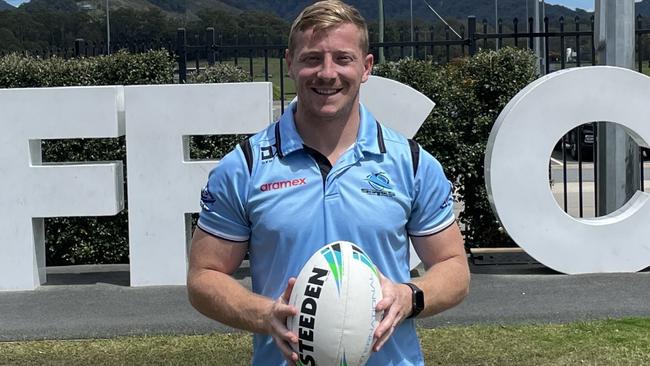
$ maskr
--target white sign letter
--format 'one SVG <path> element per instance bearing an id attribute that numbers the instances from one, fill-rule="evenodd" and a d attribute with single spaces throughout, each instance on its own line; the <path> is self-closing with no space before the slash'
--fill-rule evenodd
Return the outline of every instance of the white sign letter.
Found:
<path id="1" fill-rule="evenodd" d="M 614 122 L 625 126 L 639 145 L 648 147 L 644 141 L 650 141 L 650 124 L 646 113 L 650 91 L 650 78 L 635 71 L 613 67 L 585 67 L 555 72 L 537 80 L 518 93 L 503 110 L 492 129 L 486 154 L 485 173 L 489 198 L 502 224 L 514 241 L 539 262 L 558 271 L 571 274 L 601 272 L 635 272 L 650 265 L 650 240 L 647 227 L 650 222 L 650 195 L 639 191 L 620 209 L 608 215 L 594 219 L 576 219 L 565 213 L 557 204 L 549 188 L 548 167 L 549 157 L 554 145 L 567 131 L 584 123 L 598 121 Z"/>
<path id="2" fill-rule="evenodd" d="M 42 164 L 41 139 L 48 139 L 118 137 L 124 135 L 123 106 L 123 87 L 76 87 L 71 88 L 13 89 L 0 90 L 0 209 L 0 290 L 31 290 L 45 282 L 45 254 L 43 218 L 50 217 L 114 215 L 123 209 L 123 168 L 121 162 L 94 164 Z"/>
<path id="3" fill-rule="evenodd" d="M 189 135 L 248 134 L 261 130 L 272 121 L 272 91 L 270 83 L 244 83 L 242 84 L 142 86 L 126 87 L 127 152 L 130 270 L 132 286 L 170 285 L 183 285 L 186 281 L 189 213 L 198 212 L 201 189 L 207 181 L 209 171 L 215 167 L 217 161 L 190 161 Z"/>

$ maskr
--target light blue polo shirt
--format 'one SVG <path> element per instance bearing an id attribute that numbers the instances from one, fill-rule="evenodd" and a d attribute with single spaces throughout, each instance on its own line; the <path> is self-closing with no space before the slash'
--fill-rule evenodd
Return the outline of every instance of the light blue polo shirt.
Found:
<path id="1" fill-rule="evenodd" d="M 323 163 L 323 156 L 304 146 L 294 123 L 295 104 L 289 107 L 280 120 L 249 139 L 250 150 L 239 146 L 224 157 L 216 168 L 210 173 L 208 182 L 202 193 L 199 227 L 210 234 L 232 241 L 248 242 L 253 292 L 275 299 L 281 295 L 290 277 L 296 277 L 307 260 L 322 246 L 337 240 L 351 241 L 361 247 L 384 275 L 396 282 L 406 282 L 410 280 L 408 236 L 426 236 L 442 231 L 454 222 L 452 188 L 437 160 L 417 146 L 417 154 L 413 155 L 408 140 L 396 132 L 379 124 L 364 107 L 360 108 L 360 125 L 356 143 L 341 156 L 333 167 Z M 406 320 L 395 332 L 379 353 L 372 354 L 367 366 L 424 365 L 413 320 Z M 285 365 L 284 359 L 270 336 L 255 334 L 253 365 Z M 417 170 L 415 174 L 413 156 L 417 158 Z"/>

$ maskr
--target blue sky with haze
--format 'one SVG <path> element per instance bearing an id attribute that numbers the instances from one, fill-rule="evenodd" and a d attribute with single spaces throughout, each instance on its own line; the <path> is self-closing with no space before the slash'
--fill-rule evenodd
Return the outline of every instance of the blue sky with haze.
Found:
<path id="1" fill-rule="evenodd" d="M 572 9 L 579 8 L 591 11 L 593 11 L 595 4 L 595 0 L 547 0 L 546 3 L 549 4 L 554 4 L 563 5 L 567 7 Z"/>

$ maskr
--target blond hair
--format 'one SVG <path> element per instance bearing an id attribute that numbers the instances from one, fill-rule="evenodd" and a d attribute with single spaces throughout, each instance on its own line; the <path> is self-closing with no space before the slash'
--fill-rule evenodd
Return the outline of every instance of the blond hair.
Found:
<path id="1" fill-rule="evenodd" d="M 305 31 L 309 29 L 313 28 L 314 33 L 327 30 L 348 23 L 354 24 L 359 28 L 360 34 L 360 46 L 365 55 L 369 52 L 369 40 L 367 24 L 357 9 L 339 0 L 323 0 L 315 3 L 305 8 L 293 22 L 289 36 L 288 50 L 291 55 L 295 49 L 295 42 L 296 33 Z"/>

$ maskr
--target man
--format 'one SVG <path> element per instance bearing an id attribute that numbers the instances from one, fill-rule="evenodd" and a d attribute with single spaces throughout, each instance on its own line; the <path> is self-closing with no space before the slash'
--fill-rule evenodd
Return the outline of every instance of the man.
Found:
<path id="1" fill-rule="evenodd" d="M 356 9 L 336 0 L 318 2 L 306 8 L 292 25 L 286 59 L 290 75 L 295 80 L 298 99 L 275 124 L 240 144 L 210 174 L 208 183 L 202 194 L 202 210 L 191 248 L 188 287 L 191 303 L 203 314 L 224 324 L 254 332 L 253 365 L 297 364 L 299 360 L 291 345 L 297 345 L 299 338 L 285 327 L 286 318 L 298 311 L 287 304 L 296 276 L 309 257 L 322 246 L 336 240 L 350 241 L 361 247 L 375 263 L 381 273 L 383 299 L 376 307 L 384 316 L 376 331 L 373 353 L 367 365 L 423 365 L 423 360 L 415 330 L 413 316 L 429 316 L 456 305 L 467 294 L 469 275 L 463 242 L 452 211 L 452 189 L 437 161 L 417 145 L 378 123 L 359 102 L 359 86 L 369 78 L 374 58 L 368 52 L 367 25 Z M 428 271 L 409 284 L 408 236 Z M 246 289 L 230 276 L 249 252 L 253 292 Z"/>

